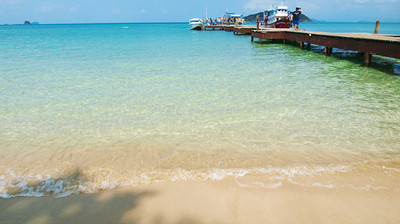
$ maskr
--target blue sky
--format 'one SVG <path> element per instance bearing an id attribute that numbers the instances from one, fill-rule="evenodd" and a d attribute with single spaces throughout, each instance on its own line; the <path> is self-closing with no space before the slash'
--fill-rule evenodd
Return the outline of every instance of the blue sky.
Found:
<path id="1" fill-rule="evenodd" d="M 226 9 L 232 12 L 250 14 L 271 8 L 272 4 L 277 5 L 282 1 L 264 0 L 67 0 L 0 0 L 0 24 L 17 24 L 22 23 L 26 20 L 35 21 L 42 23 L 97 23 L 128 22 L 185 22 L 193 17 L 204 17 L 207 8 L 209 17 L 215 17 L 222 16 Z M 292 11 L 296 5 L 302 6 L 305 14 L 312 18 L 327 21 L 344 21 L 355 22 L 363 20 L 370 21 L 380 20 L 384 22 L 400 22 L 400 0 L 297 0 L 287 0 L 286 3 Z"/>

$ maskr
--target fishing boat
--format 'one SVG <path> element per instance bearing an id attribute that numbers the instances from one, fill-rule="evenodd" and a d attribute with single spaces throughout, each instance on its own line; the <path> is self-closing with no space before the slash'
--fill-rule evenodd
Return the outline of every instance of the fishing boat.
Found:
<path id="1" fill-rule="evenodd" d="M 202 20 L 198 18 L 193 18 L 189 20 L 189 28 L 192 30 L 202 30 L 203 28 L 203 20 Z"/>
<path id="2" fill-rule="evenodd" d="M 263 15 L 268 17 L 268 27 L 279 28 L 291 28 L 290 13 L 287 6 L 277 6 L 276 9 L 270 11 L 269 10 L 267 15 Z"/>

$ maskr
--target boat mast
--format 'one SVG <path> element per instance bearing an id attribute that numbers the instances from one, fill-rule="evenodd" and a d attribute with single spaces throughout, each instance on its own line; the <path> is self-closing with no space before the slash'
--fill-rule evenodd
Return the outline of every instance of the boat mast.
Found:
<path id="1" fill-rule="evenodd" d="M 208 11 L 208 7 L 206 7 L 206 16 L 205 23 L 207 23 L 208 15 L 207 16 Z"/>

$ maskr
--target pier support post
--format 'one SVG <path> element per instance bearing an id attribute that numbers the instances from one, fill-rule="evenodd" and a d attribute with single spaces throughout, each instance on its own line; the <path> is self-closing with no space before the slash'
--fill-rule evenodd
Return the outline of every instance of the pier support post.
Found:
<path id="1" fill-rule="evenodd" d="M 254 40 L 254 37 L 252 35 L 251 37 L 251 42 L 255 41 Z"/>
<path id="2" fill-rule="evenodd" d="M 304 46 L 304 42 L 300 42 L 300 49 L 303 50 Z"/>
<path id="3" fill-rule="evenodd" d="M 332 53 L 332 47 L 325 46 L 324 49 L 324 55 L 331 55 Z"/>
<path id="4" fill-rule="evenodd" d="M 283 44 L 286 44 L 286 39 L 283 39 Z"/>
<path id="5" fill-rule="evenodd" d="M 262 42 L 262 38 L 260 36 L 259 38 L 259 44 L 263 43 Z"/>
<path id="6" fill-rule="evenodd" d="M 366 51 L 365 56 L 364 64 L 367 68 L 368 67 L 370 66 L 371 58 L 372 57 L 371 53 L 367 52 Z"/>
<path id="7" fill-rule="evenodd" d="M 378 34 L 380 25 L 380 21 L 376 21 L 376 24 L 374 34 Z"/>

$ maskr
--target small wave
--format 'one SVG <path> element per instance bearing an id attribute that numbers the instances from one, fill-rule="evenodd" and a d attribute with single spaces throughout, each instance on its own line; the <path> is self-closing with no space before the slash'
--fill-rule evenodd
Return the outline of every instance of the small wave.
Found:
<path id="1" fill-rule="evenodd" d="M 79 179 L 78 173 L 74 173 L 67 177 L 60 177 L 54 178 L 50 176 L 42 177 L 41 175 L 37 175 L 32 178 L 32 175 L 28 175 L 25 177 L 18 177 L 12 172 L 7 172 L 10 176 L 14 176 L 16 180 L 8 181 L 3 175 L 0 181 L 0 197 L 4 198 L 8 198 L 20 196 L 40 197 L 44 196 L 63 197 L 76 193 L 80 192 L 82 190 L 81 188 L 84 184 L 83 180 Z"/>
<path id="2" fill-rule="evenodd" d="M 325 185 L 327 184 L 318 183 L 317 181 L 317 183 L 313 183 L 312 186 L 320 187 L 329 188 L 333 188 L 336 186 L 332 184 Z"/>
<path id="3" fill-rule="evenodd" d="M 236 184 L 241 187 L 259 187 L 269 189 L 274 189 L 282 186 L 283 185 L 281 181 L 279 181 L 276 183 L 267 184 L 262 182 L 254 182 L 246 184 L 242 183 L 238 180 L 238 177 L 236 177 L 235 180 Z"/>
<path id="4" fill-rule="evenodd" d="M 382 168 L 389 171 L 393 171 L 400 172 L 400 169 L 393 168 L 382 166 Z"/>
<path id="5" fill-rule="evenodd" d="M 237 184 L 241 187 L 251 187 L 273 189 L 283 186 L 285 182 L 296 185 L 328 188 L 343 187 L 347 186 L 351 188 L 363 190 L 368 189 L 388 189 L 387 187 L 381 186 L 364 185 L 360 182 L 358 186 L 354 185 L 327 182 L 319 178 L 331 175 L 340 175 L 354 172 L 353 168 L 346 166 L 339 166 L 335 167 L 316 167 L 312 168 L 306 167 L 280 168 L 264 168 L 242 169 L 238 168 L 224 169 L 216 168 L 212 169 L 189 170 L 180 168 L 172 169 L 148 170 L 139 170 L 120 172 L 111 169 L 107 169 L 99 167 L 83 170 L 76 169 L 71 172 L 55 170 L 51 172 L 47 171 L 39 174 L 30 172 L 27 169 L 23 170 L 11 170 L 0 166 L 0 170 L 5 171 L 0 177 L 0 197 L 5 198 L 24 196 L 43 197 L 43 196 L 60 197 L 64 197 L 72 194 L 87 193 L 95 193 L 102 190 L 109 190 L 120 187 L 134 187 L 143 184 L 166 182 L 191 181 L 221 180 L 227 177 L 234 177 Z M 249 177 L 253 177 L 256 179 L 245 179 Z"/>

